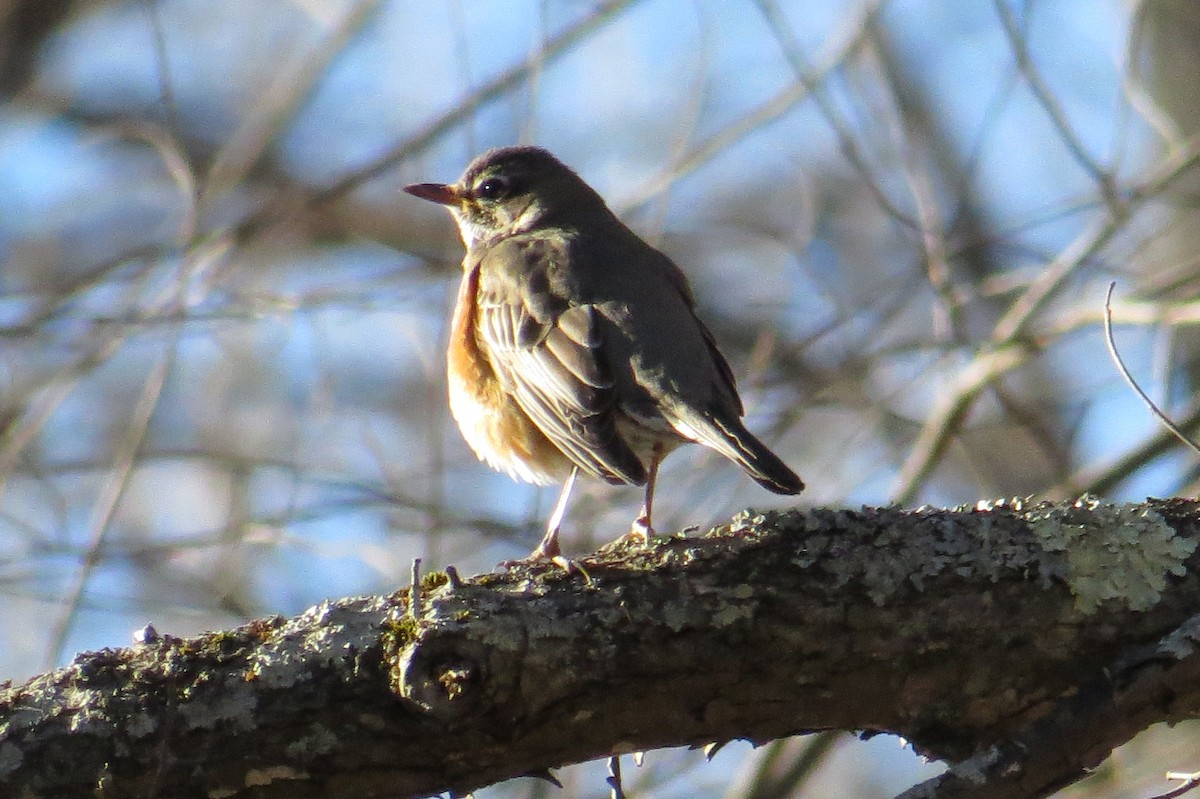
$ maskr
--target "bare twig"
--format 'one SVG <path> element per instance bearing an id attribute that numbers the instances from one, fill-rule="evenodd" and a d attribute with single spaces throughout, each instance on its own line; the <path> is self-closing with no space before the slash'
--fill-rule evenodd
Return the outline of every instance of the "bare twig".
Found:
<path id="1" fill-rule="evenodd" d="M 409 601 L 408 614 L 410 618 L 416 619 L 420 617 L 421 613 L 420 606 L 421 602 L 420 585 L 420 570 L 422 558 L 414 558 L 411 567 L 411 582 L 409 596 Z"/>
<path id="2" fill-rule="evenodd" d="M 214 159 L 205 177 L 203 203 L 207 205 L 240 183 L 279 133 L 308 99 L 318 82 L 327 72 L 331 64 L 376 12 L 381 0 L 359 0 L 356 4 L 338 20 L 331 33 L 316 47 L 297 54 L 288 64 L 280 66 L 270 84 L 257 98 L 237 129 L 224 143 Z"/>
<path id="3" fill-rule="evenodd" d="M 1175 799 L 1191 791 L 1200 785 L 1200 772 L 1187 773 L 1171 772 L 1167 772 L 1166 777 L 1169 780 L 1177 780 L 1182 781 L 1181 785 L 1164 794 L 1153 797 L 1150 799 Z"/>
<path id="4" fill-rule="evenodd" d="M 958 374 L 951 389 L 944 394 L 926 419 L 908 457 L 902 465 L 893 492 L 894 501 L 903 502 L 910 501 L 933 469 L 948 444 L 973 406 L 977 397 L 999 377 L 1025 363 L 1032 353 L 1027 347 L 1009 346 L 976 355 Z"/>
<path id="5" fill-rule="evenodd" d="M 1006 0 L 994 0 L 993 3 L 1018 67 L 1035 97 L 1051 121 L 1068 150 L 1076 160 L 1095 180 L 1106 203 L 1114 210 L 1117 204 L 1116 191 L 1111 175 L 1100 167 L 1096 161 L 1087 151 L 1079 137 L 1073 129 L 1054 94 L 1046 84 L 1030 55 L 1026 35 L 1018 29 L 1017 22 Z"/>
<path id="6" fill-rule="evenodd" d="M 1116 283 L 1111 281 L 1106 294 L 1104 324 L 1105 339 L 1110 356 L 1124 379 L 1163 426 L 1167 428 L 1177 438 L 1195 452 L 1200 453 L 1200 445 L 1186 435 L 1157 405 L 1146 393 L 1132 376 L 1119 354 L 1112 329 L 1111 306 L 1111 299 Z"/>
<path id="7" fill-rule="evenodd" d="M 881 207 L 898 222 L 912 229 L 921 229 L 912 215 L 902 210 L 888 197 L 881 180 L 859 146 L 855 134 L 826 95 L 826 90 L 822 84 L 814 81 L 812 70 L 787 21 L 774 0 L 756 0 L 756 4 L 762 13 L 775 36 L 785 57 L 792 68 L 798 82 L 807 89 L 836 135 L 841 149 L 846 158 L 863 179 L 864 183 Z M 865 27 L 875 24 L 877 15 L 885 4 L 880 0 L 872 0 L 862 18 Z"/>
<path id="8" fill-rule="evenodd" d="M 149 424 L 174 361 L 176 341 L 172 339 L 144 383 L 142 392 L 135 407 L 128 427 L 117 448 L 109 474 L 93 506 L 88 525 L 89 542 L 83 562 L 76 572 L 72 583 L 66 594 L 66 602 L 51 629 L 46 659 L 49 664 L 55 663 L 61 655 L 65 640 L 80 605 L 87 582 L 103 555 L 104 541 L 118 503 L 129 483 L 140 447 L 145 438 Z"/>
<path id="9" fill-rule="evenodd" d="M 808 81 L 795 81 L 749 112 L 725 126 L 689 150 L 674 158 L 669 168 L 657 174 L 614 206 L 622 214 L 635 210 L 661 194 L 673 183 L 710 162 L 722 152 L 785 113 L 812 95 L 813 86 L 820 85 L 832 72 L 841 67 L 860 50 L 868 40 L 869 16 L 877 12 L 876 6 L 863 6 L 858 15 L 848 22 L 841 37 L 837 37 L 819 63 L 807 73 Z"/>
<path id="10" fill-rule="evenodd" d="M 145 0 L 146 10 L 150 17 L 150 24 L 153 34 L 155 53 L 155 63 L 160 97 L 165 109 L 167 121 L 172 134 L 178 139 L 183 131 L 178 105 L 174 91 L 174 80 L 171 70 L 161 10 L 162 0 Z"/>
<path id="11" fill-rule="evenodd" d="M 404 160 L 428 147 L 469 118 L 477 109 L 527 80 L 534 71 L 556 60 L 589 35 L 637 2 L 637 0 L 607 0 L 594 10 L 547 42 L 538 61 L 525 61 L 511 67 L 474 90 L 450 111 L 426 124 L 422 129 L 394 146 L 387 152 L 370 163 L 348 174 L 331 186 L 313 197 L 310 203 L 315 206 L 334 200 L 350 192 Z"/>

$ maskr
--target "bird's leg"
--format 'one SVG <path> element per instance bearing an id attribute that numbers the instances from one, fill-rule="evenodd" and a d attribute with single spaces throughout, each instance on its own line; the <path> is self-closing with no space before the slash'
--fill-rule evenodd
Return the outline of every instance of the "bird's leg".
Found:
<path id="1" fill-rule="evenodd" d="M 558 538 L 568 502 L 579 469 L 573 467 L 561 490 L 547 525 L 547 531 L 538 546 L 525 558 L 515 561 L 510 561 L 503 564 L 507 567 L 545 560 L 549 560 L 567 572 L 579 572 L 590 585 L 592 583 L 589 573 L 580 565 L 562 555 Z"/>
<path id="2" fill-rule="evenodd" d="M 640 538 L 644 545 L 648 545 L 654 533 L 652 522 L 652 511 L 653 497 L 657 473 L 662 456 L 662 445 L 655 445 L 647 472 L 647 477 L 644 503 L 641 511 L 633 523 L 629 538 Z"/>
<path id="3" fill-rule="evenodd" d="M 578 472 L 578 467 L 573 467 L 562 488 L 548 522 L 546 534 L 530 556 L 531 560 L 549 559 L 557 562 L 563 560 L 558 538 L 570 495 L 572 491 Z"/>

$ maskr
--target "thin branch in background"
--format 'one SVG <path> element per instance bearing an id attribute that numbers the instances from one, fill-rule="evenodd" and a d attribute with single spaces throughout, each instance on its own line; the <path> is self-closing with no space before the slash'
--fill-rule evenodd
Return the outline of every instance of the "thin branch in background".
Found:
<path id="1" fill-rule="evenodd" d="M 1121 358 L 1117 349 L 1112 327 L 1111 306 L 1112 295 L 1116 285 L 1115 281 L 1109 284 L 1105 302 L 1104 330 L 1106 342 L 1110 356 L 1125 381 L 1142 400 L 1147 407 L 1159 421 L 1166 428 L 1179 440 L 1195 452 L 1200 454 L 1200 446 L 1190 438 L 1160 409 L 1135 380 Z"/>
<path id="2" fill-rule="evenodd" d="M 901 468 L 894 492 L 894 500 L 904 502 L 912 499 L 932 470 L 984 388 L 999 375 L 1024 363 L 1032 353 L 1025 347 L 1015 345 L 1027 336 L 1032 322 L 1079 267 L 1093 261 L 1122 229 L 1132 212 L 1133 201 L 1111 206 L 1109 217 L 1087 229 L 1040 272 L 997 323 L 992 334 L 993 349 L 984 356 L 993 362 L 982 368 L 972 361 L 954 382 L 960 387 L 945 396 L 926 419 L 916 441 Z M 1160 173 L 1156 180 L 1160 185 L 1168 182 Z M 1180 173 L 1169 170 L 1167 174 L 1176 176 Z"/>
<path id="3" fill-rule="evenodd" d="M 785 17 L 774 0 L 755 0 L 773 33 L 798 82 L 806 88 L 835 133 L 842 153 L 862 178 L 865 185 L 879 204 L 894 220 L 911 229 L 920 230 L 919 224 L 911 215 L 903 211 L 888 197 L 880 179 L 862 151 L 853 132 L 828 97 L 825 85 L 814 80 L 813 71 Z M 884 4 L 882 0 L 874 0 L 867 4 L 867 10 L 862 16 L 864 27 L 874 25 Z"/>
<path id="4" fill-rule="evenodd" d="M 1028 48 L 1027 35 L 1018 29 L 1017 22 L 1006 0 L 994 0 L 993 4 L 995 8 L 1018 68 L 1034 96 L 1053 124 L 1060 138 L 1076 161 L 1096 181 L 1101 194 L 1110 206 L 1115 206 L 1117 197 L 1112 176 L 1097 163 L 1088 152 L 1069 122 L 1059 102 L 1045 82 L 1041 74 L 1034 64 Z"/>
<path id="5" fill-rule="evenodd" d="M 145 380 L 141 394 L 134 408 L 130 422 L 115 451 L 112 466 L 93 506 L 87 529 L 89 542 L 83 562 L 76 571 L 72 584 L 66 593 L 66 602 L 50 631 L 46 660 L 48 669 L 58 662 L 82 599 L 89 578 L 103 556 L 104 542 L 117 506 L 129 484 L 139 452 L 175 359 L 177 338 L 172 338 Z"/>
<path id="6" fill-rule="evenodd" d="M 1028 334 L 1028 327 L 1079 266 L 1092 262 L 1120 231 L 1132 212 L 1131 204 L 1115 206 L 1120 212 L 1117 218 L 1111 218 L 1084 231 L 1032 281 L 997 323 L 992 335 L 994 347 L 988 354 L 989 359 L 1004 353 L 1016 356 L 1016 360 L 1003 363 L 989 381 L 1025 362 L 1032 353 L 1023 347 L 1012 347 Z M 895 501 L 905 502 L 913 498 L 920 486 L 929 475 L 987 383 L 979 383 L 976 364 L 965 367 L 970 373 L 961 375 L 956 382 L 961 388 L 948 395 L 925 420 L 918 438 L 901 468 L 894 492 Z M 986 367 L 984 373 L 991 372 L 993 367 Z"/>
<path id="7" fill-rule="evenodd" d="M 274 79 L 255 99 L 238 127 L 220 148 L 208 170 L 203 186 L 203 205 L 209 205 L 243 181 L 246 176 L 301 108 L 306 104 L 319 83 L 328 73 L 333 62 L 345 51 L 346 47 L 371 19 L 380 7 L 380 0 L 360 0 L 350 11 L 341 16 L 328 36 L 315 47 L 296 54 L 276 70 Z"/>
<path id="8" fill-rule="evenodd" d="M 454 32 L 453 38 L 455 59 L 458 69 L 458 78 L 465 96 L 470 96 L 474 90 L 474 83 L 470 49 L 471 39 L 462 0 L 453 0 L 447 4 L 450 26 Z M 463 133 L 465 138 L 467 151 L 463 162 L 468 161 L 478 153 L 478 138 L 476 128 L 476 120 L 473 118 L 463 124 Z"/>
<path id="9" fill-rule="evenodd" d="M 331 186 L 311 197 L 310 206 L 317 206 L 333 201 L 351 192 L 406 159 L 424 150 L 461 125 L 482 106 L 516 87 L 528 79 L 536 64 L 527 60 L 509 68 L 477 88 L 449 111 L 431 121 L 418 131 L 397 144 L 381 156 L 360 168 L 349 173 Z M 569 52 L 576 45 L 640 0 L 607 0 L 580 20 L 568 27 L 548 42 L 542 50 L 537 65 L 541 68 Z"/>
<path id="10" fill-rule="evenodd" d="M 1100 464 L 1088 464 L 1079 469 L 1060 484 L 1047 489 L 1046 494 L 1050 497 L 1061 497 L 1078 496 L 1083 493 L 1102 495 L 1109 493 L 1117 484 L 1152 461 L 1168 452 L 1176 443 L 1175 435 L 1168 430 L 1156 430 L 1154 434 L 1135 448 L 1111 462 Z M 1196 398 L 1186 412 L 1178 427 L 1185 430 L 1194 430 L 1200 427 L 1200 398 Z"/>
<path id="11" fill-rule="evenodd" d="M 7 298 L 31 300 L 30 306 L 27 312 L 0 326 L 0 337 L 14 339 L 32 336 L 49 323 L 67 318 L 78 301 L 89 291 L 106 282 L 119 282 L 125 276 L 123 272 L 150 269 L 161 252 L 161 245 L 156 244 L 140 245 L 114 255 L 57 285 L 55 291 L 35 296 L 31 293 L 23 298 L 18 295 L 8 294 Z"/>
<path id="12" fill-rule="evenodd" d="M 979 135 L 973 138 L 967 151 L 962 159 L 960 168 L 963 179 L 960 191 L 960 206 L 952 216 L 956 221 L 965 214 L 976 212 L 964 206 L 968 198 L 978 198 L 980 189 L 974 184 L 979 180 L 984 161 L 984 155 L 991 143 L 994 136 L 1002 135 L 1003 127 L 1000 123 L 1002 112 L 1010 103 L 1018 85 L 1017 75 L 1009 71 L 1001 84 L 997 86 L 982 115 L 979 125 Z M 989 244 L 1001 237 L 993 231 L 987 240 L 966 241 L 967 246 Z"/>
<path id="13" fill-rule="evenodd" d="M 1033 354 L 1029 348 L 1015 345 L 975 354 L 953 379 L 953 387 L 942 396 L 931 411 L 898 474 L 892 493 L 893 501 L 903 504 L 913 501 L 921 486 L 932 472 L 951 440 L 957 434 L 981 393 L 1003 375 L 1024 364 Z"/>
<path id="14" fill-rule="evenodd" d="M 194 172 L 188 160 L 186 151 L 179 145 L 180 139 L 177 133 L 171 134 L 157 126 L 149 127 L 143 126 L 129 132 L 132 137 L 146 142 L 156 151 L 182 198 L 185 210 L 181 221 L 176 239 L 180 247 L 186 247 L 196 237 L 199 221 L 198 194 Z"/>
<path id="15" fill-rule="evenodd" d="M 743 768 L 727 787 L 723 799 L 783 799 L 805 795 L 805 789 L 837 744 L 852 737 L 843 731 L 829 730 L 797 738 L 779 739 L 763 746 L 760 754 L 745 758 Z"/>
<path id="16" fill-rule="evenodd" d="M 104 543 L 114 514 L 131 478 L 153 416 L 176 358 L 183 322 L 172 324 L 165 349 L 149 371 L 125 432 L 117 444 L 108 473 L 93 506 L 86 530 L 88 543 L 83 560 L 74 575 L 63 610 L 51 628 L 46 657 L 50 665 L 57 661 L 82 601 L 88 580 L 103 556 Z M 4 488 L 13 466 L 56 410 L 76 389 L 87 375 L 118 352 L 131 338 L 129 330 L 118 329 L 97 342 L 77 360 L 64 367 L 43 384 L 43 397 L 33 392 L 18 425 L 12 425 L 0 442 L 0 492 Z M 131 306 L 140 315 L 151 317 L 163 312 L 178 312 L 186 308 L 188 288 L 192 281 L 212 267 L 217 259 L 207 248 L 197 251 L 184 261 L 179 277 L 161 288 L 143 304 L 132 301 Z M 182 186 L 190 186 L 187 168 L 180 166 L 171 172 L 183 171 Z M 176 162 L 169 156 L 174 148 L 166 147 L 164 156 L 170 169 Z M 153 285 L 152 274 L 147 270 L 141 281 L 148 286 Z"/>
<path id="17" fill-rule="evenodd" d="M 77 359 L 58 370 L 28 392 L 30 400 L 20 412 L 8 421 L 0 437 L 0 497 L 6 486 L 24 452 L 46 425 L 50 418 L 76 389 L 81 381 L 98 366 L 108 361 L 124 342 L 124 336 L 114 335 L 105 339 Z"/>
<path id="18" fill-rule="evenodd" d="M 150 20 L 150 25 L 153 36 L 159 95 L 166 113 L 167 125 L 177 140 L 182 138 L 183 127 L 174 90 L 174 79 L 171 71 L 162 16 L 162 0 L 145 0 L 145 4 Z"/>
<path id="19" fill-rule="evenodd" d="M 1190 171 L 1200 160 L 1200 134 L 1188 140 L 1187 146 L 1171 152 L 1139 183 L 1126 192 L 1127 199 L 1122 202 L 1113 201 L 1108 204 L 1108 215 L 1081 234 L 1050 263 L 1040 271 L 1039 275 L 1013 304 L 996 326 L 991 339 L 996 343 L 1008 342 L 1024 334 L 1034 318 L 1056 294 L 1065 282 L 1081 265 L 1091 262 L 1125 227 L 1135 208 L 1143 202 L 1159 198 L 1165 190 Z"/>
<path id="20" fill-rule="evenodd" d="M 1001 127 L 1000 115 L 1020 81 L 1016 69 L 1002 71 L 966 153 L 962 153 L 951 123 L 931 99 L 928 86 L 913 74 L 912 58 L 900 57 L 889 39 L 887 26 L 872 26 L 872 42 L 882 66 L 881 82 L 893 109 L 888 118 L 901 122 L 892 136 L 901 143 L 896 160 L 902 163 L 922 226 L 920 240 L 927 277 L 936 294 L 933 308 L 935 341 L 949 341 L 964 347 L 973 347 L 973 330 L 994 322 L 1004 311 L 1003 298 L 982 291 L 1001 272 L 1017 284 L 1029 283 L 1029 276 L 1014 277 L 1012 270 L 1004 264 L 998 244 L 1014 234 L 998 235 L 993 218 L 1003 213 L 989 207 L 978 182 L 986 140 Z M 1068 472 L 1070 459 L 1057 431 L 1062 425 L 1057 414 L 1044 412 L 1057 404 L 1040 400 L 1041 413 L 1016 399 L 997 384 L 991 389 L 1005 415 L 1027 431 L 1057 479 Z M 1045 376 L 1045 367 L 1034 363 L 1026 376 L 1047 391 L 1054 391 L 1059 382 Z"/>
<path id="21" fill-rule="evenodd" d="M 1194 175 L 1193 169 L 1200 164 L 1200 133 L 1196 133 L 1169 151 L 1166 157 L 1151 171 L 1149 175 L 1134 186 L 1129 193 L 1131 200 L 1157 199 L 1178 181 L 1184 177 Z"/>
<path id="22" fill-rule="evenodd" d="M 912 97 L 916 92 L 911 81 L 903 80 L 898 59 L 894 58 L 881 26 L 870 26 L 871 40 L 878 64 L 879 80 L 886 102 L 890 136 L 894 141 L 916 211 L 919 228 L 916 232 L 926 276 L 935 296 L 932 307 L 934 339 L 938 342 L 952 341 L 962 346 L 969 343 L 962 306 L 966 291 L 958 285 L 952 272 L 948 230 L 935 186 L 949 184 L 965 196 L 957 204 L 971 214 L 976 204 L 964 198 L 969 194 L 969 182 L 957 164 L 953 149 L 941 127 L 933 123 L 932 116 L 923 106 L 914 116 L 913 108 L 923 105 Z M 926 167 L 926 151 L 931 163 Z"/>
<path id="23" fill-rule="evenodd" d="M 1139 53 L 1147 33 L 1147 20 L 1151 3 L 1140 0 L 1133 4 L 1135 8 L 1130 24 L 1126 49 L 1128 69 L 1123 85 L 1129 106 L 1138 113 L 1150 128 L 1169 148 L 1173 149 L 1186 145 L 1185 138 L 1171 115 L 1155 98 L 1147 88 L 1149 81 L 1142 73 L 1142 64 Z M 1146 47 L 1152 47 L 1154 43 L 1147 43 Z"/>
<path id="24" fill-rule="evenodd" d="M 996 343 L 1008 342 L 1024 335 L 1036 316 L 1058 292 L 1068 278 L 1082 265 L 1095 259 L 1122 229 L 1130 213 L 1129 206 L 1116 206 L 1122 212 L 1094 224 L 1084 231 L 1052 260 L 1039 271 L 1038 275 L 1014 301 L 1001 319 L 996 323 L 991 340 Z"/>
<path id="25" fill-rule="evenodd" d="M 869 20 L 878 10 L 878 5 L 864 6 L 859 15 L 851 19 L 840 37 L 836 37 L 827 54 L 809 74 L 807 83 L 799 81 L 792 82 L 766 101 L 717 131 L 688 152 L 672 160 L 671 165 L 613 206 L 622 215 L 640 208 L 663 193 L 676 181 L 706 165 L 728 148 L 781 117 L 795 106 L 812 95 L 812 87 L 821 84 L 836 70 L 857 54 L 868 41 Z"/>
<path id="26" fill-rule="evenodd" d="M 131 302 L 131 329 L 117 328 L 89 338 L 80 346 L 82 354 L 27 392 L 29 399 L 24 409 L 0 435 L 0 496 L 17 462 L 54 413 L 94 369 L 108 361 L 128 340 L 133 330 L 166 310 L 175 320 L 168 323 L 177 328 L 187 315 L 175 316 L 186 308 L 188 283 L 210 269 L 225 253 L 217 242 L 202 248 L 196 248 L 187 258 L 178 283 L 164 288 L 144 306 Z M 182 196 L 185 212 L 179 228 L 178 239 L 180 246 L 186 246 L 195 235 L 197 222 L 196 195 L 193 174 L 176 140 L 154 127 L 143 126 L 129 132 L 155 149 Z M 69 310 L 71 300 L 81 297 L 126 265 L 126 260 L 118 259 L 93 272 L 73 287 L 66 296 L 56 296 L 54 304 L 38 309 L 39 318 L 26 323 L 40 325 Z M 129 254 L 131 261 L 140 265 L 136 275 L 137 281 L 150 281 L 161 247 L 152 247 Z"/>
<path id="27" fill-rule="evenodd" d="M 1117 301 L 1114 312 L 1120 316 L 1123 324 L 1174 328 L 1200 325 L 1200 299 L 1176 302 L 1145 300 Z M 1092 307 L 1072 307 L 1066 309 L 1048 324 L 1038 327 L 1037 338 L 1054 339 L 1103 322 L 1105 314 L 1104 310 Z"/>
<path id="28" fill-rule="evenodd" d="M 904 160 L 904 169 L 917 213 L 919 240 L 927 279 L 936 299 L 933 305 L 933 327 L 936 342 L 951 340 L 961 344 L 966 343 L 967 339 L 957 289 L 950 267 L 944 228 L 936 195 L 928 177 L 917 162 L 916 147 L 911 147 L 906 151 L 910 154 Z"/>
<path id="29" fill-rule="evenodd" d="M 1132 82 L 1131 77 L 1133 71 L 1128 62 L 1131 51 L 1125 50 L 1123 59 L 1114 65 L 1118 74 L 1122 76 L 1120 83 L 1114 88 L 1113 104 L 1115 111 L 1112 115 L 1111 128 L 1111 153 L 1107 159 L 1107 173 L 1114 179 L 1121 173 L 1123 166 L 1136 143 L 1136 138 L 1133 134 L 1137 129 L 1134 123 L 1139 113 L 1129 88 Z"/>
<path id="30" fill-rule="evenodd" d="M 527 92 L 528 102 L 519 136 L 519 143 L 536 143 L 539 117 L 539 99 L 545 71 L 544 51 L 548 40 L 548 27 L 547 23 L 551 4 L 548 0 L 540 0 L 534 14 L 536 43 L 529 54 L 528 61 L 529 70 L 527 84 Z M 472 146 L 472 158 L 476 151 Z"/>
<path id="31" fill-rule="evenodd" d="M 1060 412 L 1049 416 L 1039 412 L 1029 401 L 1029 397 L 1017 392 L 1006 390 L 1003 386 L 997 385 L 992 388 L 994 396 L 1007 417 L 1012 419 L 1022 428 L 1028 432 L 1032 440 L 1031 445 L 1035 451 L 1041 454 L 1047 463 L 1052 464 L 1054 475 L 1064 475 L 1069 473 L 1071 466 L 1071 454 L 1063 442 L 1070 440 L 1070 435 L 1062 435 L 1062 427 L 1070 427 Z M 990 453 L 980 452 L 986 460 Z"/>
<path id="32" fill-rule="evenodd" d="M 675 176 L 673 180 L 663 185 L 663 191 L 657 195 L 647 223 L 641 226 L 639 232 L 652 244 L 659 247 L 663 237 L 670 208 L 670 191 L 679 175 L 673 165 L 683 160 L 695 139 L 710 97 L 708 82 L 709 60 L 712 49 L 710 25 L 702 8 L 695 8 L 700 45 L 694 49 L 697 54 L 695 64 L 686 68 L 686 73 L 695 77 L 685 91 L 681 86 L 680 93 L 687 97 L 684 109 L 678 116 L 678 122 L 670 146 L 666 173 Z"/>

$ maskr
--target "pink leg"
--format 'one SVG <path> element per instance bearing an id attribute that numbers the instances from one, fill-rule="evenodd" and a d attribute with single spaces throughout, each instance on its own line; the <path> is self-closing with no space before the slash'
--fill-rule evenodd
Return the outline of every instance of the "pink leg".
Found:
<path id="1" fill-rule="evenodd" d="M 661 457 L 661 446 L 656 446 L 648 469 L 644 503 L 640 513 L 633 523 L 630 536 L 642 539 L 644 545 L 648 545 L 651 537 L 655 534 L 652 524 L 652 511 L 653 497 L 657 473 Z"/>
<path id="2" fill-rule="evenodd" d="M 578 472 L 578 468 L 574 467 L 564 484 L 548 522 L 546 533 L 536 549 L 531 553 L 530 558 L 535 560 L 546 559 L 557 561 L 562 558 L 558 537 L 567 506 Z"/>

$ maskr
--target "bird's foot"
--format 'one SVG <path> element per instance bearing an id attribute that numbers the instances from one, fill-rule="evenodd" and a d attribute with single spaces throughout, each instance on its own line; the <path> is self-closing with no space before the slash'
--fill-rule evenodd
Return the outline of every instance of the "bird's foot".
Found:
<path id="1" fill-rule="evenodd" d="M 526 562 L 530 563 L 548 560 L 565 571 L 568 575 L 574 573 L 580 574 L 588 585 L 592 585 L 592 579 L 588 571 L 577 561 L 560 554 L 547 557 L 539 554 L 539 550 L 536 550 L 525 559 Z"/>
<path id="2" fill-rule="evenodd" d="M 638 517 L 632 524 L 630 532 L 618 539 L 616 543 L 626 543 L 639 544 L 643 548 L 648 548 L 655 533 L 655 532 L 648 519 L 644 515 Z"/>
<path id="3" fill-rule="evenodd" d="M 545 560 L 556 561 L 563 558 L 560 545 L 558 541 L 557 530 L 552 534 L 547 534 L 538 545 L 524 560 L 529 562 Z"/>
<path id="4" fill-rule="evenodd" d="M 530 554 L 522 558 L 502 562 L 501 567 L 510 568 L 517 566 L 527 566 L 548 561 L 559 567 L 569 574 L 576 573 L 582 575 L 588 584 L 592 583 L 590 575 L 586 569 L 578 562 L 563 555 L 556 536 L 547 535 L 542 541 Z"/>

